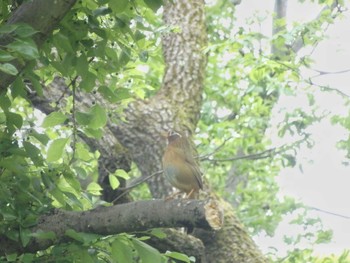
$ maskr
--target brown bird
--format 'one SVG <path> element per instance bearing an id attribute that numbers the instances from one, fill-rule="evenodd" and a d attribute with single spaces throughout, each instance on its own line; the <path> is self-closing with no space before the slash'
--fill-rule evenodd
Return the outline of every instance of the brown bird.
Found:
<path id="1" fill-rule="evenodd" d="M 164 173 L 166 177 L 172 185 L 177 188 L 182 192 L 186 193 L 188 198 L 194 198 L 201 188 L 203 190 L 203 185 L 201 176 L 201 172 L 192 154 L 192 149 L 188 139 L 184 136 L 178 133 L 173 131 L 169 131 L 166 137 L 167 137 L 168 144 L 165 150 L 163 157 L 163 167 Z"/>

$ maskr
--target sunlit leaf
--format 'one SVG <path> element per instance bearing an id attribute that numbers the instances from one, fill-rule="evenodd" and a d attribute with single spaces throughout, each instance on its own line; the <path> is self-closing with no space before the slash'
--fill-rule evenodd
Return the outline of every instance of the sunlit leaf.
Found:
<path id="1" fill-rule="evenodd" d="M 33 40 L 27 39 L 26 41 L 17 39 L 17 40 L 7 45 L 6 47 L 13 51 L 14 51 L 21 55 L 24 59 L 29 59 L 27 60 L 34 59 L 35 59 L 39 57 L 39 53 L 37 48 Z"/>
<path id="2" fill-rule="evenodd" d="M 53 127 L 57 125 L 62 124 L 67 118 L 63 113 L 59 112 L 53 112 L 51 113 L 45 117 L 44 122 L 43 120 L 42 127 L 44 128 Z"/>
<path id="3" fill-rule="evenodd" d="M 109 181 L 112 188 L 114 190 L 119 187 L 120 183 L 117 177 L 112 174 L 109 174 Z"/>
<path id="4" fill-rule="evenodd" d="M 113 12 L 117 14 L 123 12 L 126 8 L 128 5 L 129 1 L 127 0 L 120 0 L 116 1 L 114 0 L 110 0 L 109 2 L 109 6 L 112 10 Z"/>
<path id="5" fill-rule="evenodd" d="M 9 63 L 3 63 L 5 64 L 0 64 L 0 71 L 2 71 L 6 73 L 6 74 L 13 75 L 17 75 L 18 73 L 18 69 L 17 71 L 16 67 Z"/>
<path id="6" fill-rule="evenodd" d="M 63 151 L 68 141 L 68 138 L 61 138 L 54 140 L 49 146 L 47 153 L 47 161 L 49 162 L 53 162 L 59 160 L 63 155 Z"/>

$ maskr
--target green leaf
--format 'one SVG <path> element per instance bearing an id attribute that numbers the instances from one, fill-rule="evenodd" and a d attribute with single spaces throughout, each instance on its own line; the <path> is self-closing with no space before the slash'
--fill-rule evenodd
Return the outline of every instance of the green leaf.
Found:
<path id="1" fill-rule="evenodd" d="M 75 175 L 74 174 L 65 172 L 64 174 L 63 172 L 63 175 L 66 181 L 75 191 L 80 192 L 81 190 L 81 186 L 79 181 Z"/>
<path id="2" fill-rule="evenodd" d="M 113 190 L 117 189 L 119 187 L 120 183 L 117 177 L 113 174 L 109 174 L 109 181 L 111 186 Z"/>
<path id="3" fill-rule="evenodd" d="M 67 120 L 67 118 L 63 113 L 59 112 L 52 112 L 52 113 L 46 116 L 42 124 L 43 129 L 44 128 L 53 127 L 62 123 Z"/>
<path id="4" fill-rule="evenodd" d="M 9 53 L 3 50 L 0 50 L 0 61 L 5 62 L 11 61 L 12 60 L 16 58 L 14 57 Z"/>
<path id="5" fill-rule="evenodd" d="M 85 75 L 88 70 L 89 65 L 87 59 L 87 57 L 83 54 L 81 55 L 77 58 L 77 60 L 76 69 L 78 74 L 81 76 L 85 76 Z"/>
<path id="6" fill-rule="evenodd" d="M 74 51 L 73 49 L 70 41 L 69 38 L 60 31 L 60 32 L 54 35 L 53 41 L 55 45 L 56 46 L 60 49 L 65 51 L 70 54 L 73 53 L 74 53 Z"/>
<path id="7" fill-rule="evenodd" d="M 12 32 L 16 30 L 16 28 L 20 25 L 16 24 L 12 24 L 8 25 L 1 25 L 0 28 L 0 34 L 7 34 Z"/>
<path id="8" fill-rule="evenodd" d="M 76 119 L 78 124 L 86 126 L 89 124 L 90 120 L 90 114 L 82 112 L 76 112 Z"/>
<path id="9" fill-rule="evenodd" d="M 48 173 L 42 172 L 41 173 L 41 180 L 44 185 L 46 189 L 50 190 L 55 188 L 56 186 L 51 177 Z"/>
<path id="10" fill-rule="evenodd" d="M 98 89 L 98 91 L 102 94 L 104 98 L 108 100 L 109 102 L 114 103 L 118 101 L 118 97 L 116 95 L 109 87 L 105 86 L 100 86 Z"/>
<path id="11" fill-rule="evenodd" d="M 30 136 L 32 136 L 37 140 L 44 145 L 48 145 L 47 144 L 49 141 L 49 137 L 45 134 L 41 134 L 34 130 L 32 130 L 32 133 L 31 131 Z"/>
<path id="12" fill-rule="evenodd" d="M 56 188 L 55 188 L 50 191 L 52 192 L 50 192 L 55 201 L 62 207 L 64 207 L 68 206 L 67 202 L 61 190 L 60 190 Z"/>
<path id="13" fill-rule="evenodd" d="M 161 263 L 162 261 L 162 257 L 159 251 L 145 243 L 140 241 L 137 239 L 132 239 L 132 241 L 143 263 Z"/>
<path id="14" fill-rule="evenodd" d="M 103 190 L 99 184 L 95 182 L 90 183 L 87 187 L 87 191 L 92 194 L 95 195 L 101 195 L 101 191 Z"/>
<path id="15" fill-rule="evenodd" d="M 133 257 L 133 248 L 131 242 L 123 236 L 118 236 L 118 238 L 114 240 L 112 244 L 111 245 L 112 250 L 111 251 L 111 255 L 114 262 L 123 263 L 132 263 L 134 262 Z"/>
<path id="16" fill-rule="evenodd" d="M 115 175 L 122 178 L 126 180 L 130 179 L 130 178 L 129 174 L 124 170 L 122 169 L 118 169 L 115 171 Z"/>
<path id="17" fill-rule="evenodd" d="M 11 106 L 11 102 L 7 95 L 1 95 L 0 98 L 0 106 L 4 111 L 8 111 L 9 107 Z"/>
<path id="18" fill-rule="evenodd" d="M 167 256 L 174 259 L 179 260 L 183 262 L 190 263 L 191 261 L 191 260 L 187 255 L 180 253 L 176 252 L 172 252 L 168 251 L 164 254 Z"/>
<path id="19" fill-rule="evenodd" d="M 89 137 L 98 139 L 102 138 L 103 134 L 103 129 L 96 129 L 86 128 L 85 130 L 84 128 L 84 133 Z"/>
<path id="20" fill-rule="evenodd" d="M 167 237 L 167 236 L 161 229 L 157 228 L 153 229 L 150 232 L 150 234 L 160 239 L 163 239 Z"/>
<path id="21" fill-rule="evenodd" d="M 56 238 L 56 234 L 53 231 L 45 232 L 42 230 L 40 229 L 36 232 L 31 234 L 31 236 L 36 238 L 40 240 L 53 240 Z"/>
<path id="22" fill-rule="evenodd" d="M 11 92 L 12 95 L 14 99 L 15 98 L 19 96 L 23 97 L 21 98 L 26 98 L 26 93 L 25 86 L 23 82 L 23 80 L 21 76 L 18 76 L 15 80 L 12 85 Z"/>
<path id="23" fill-rule="evenodd" d="M 84 161 L 89 161 L 93 158 L 92 157 L 89 151 L 86 149 L 85 145 L 81 143 L 77 143 L 76 146 L 76 154 L 77 158 L 78 158 Z"/>
<path id="24" fill-rule="evenodd" d="M 18 69 L 17 71 L 16 67 L 9 63 L 3 63 L 5 64 L 0 64 L 0 71 L 2 71 L 6 73 L 6 74 L 13 75 L 17 75 L 18 73 Z"/>
<path id="25" fill-rule="evenodd" d="M 157 12 L 158 9 L 163 5 L 163 1 L 161 0 L 144 0 L 145 4 L 155 12 Z"/>
<path id="26" fill-rule="evenodd" d="M 38 76 L 34 73 L 32 72 L 34 71 L 29 71 L 27 75 L 27 77 L 31 82 L 35 90 L 38 94 L 39 96 L 43 96 L 43 91 L 41 83 L 40 85 L 40 80 L 39 76 Z"/>
<path id="27" fill-rule="evenodd" d="M 11 254 L 7 254 L 6 256 L 6 260 L 9 262 L 16 262 L 17 260 L 17 253 L 13 253 Z"/>
<path id="28" fill-rule="evenodd" d="M 68 229 L 67 231 L 66 229 L 65 235 L 74 239 L 84 244 L 88 244 L 91 243 L 101 237 L 100 236 L 100 235 L 90 233 L 76 232 L 76 231 L 72 229 Z"/>
<path id="29" fill-rule="evenodd" d="M 15 126 L 19 129 L 22 127 L 23 123 L 23 119 L 21 115 L 16 113 L 10 112 L 5 112 L 6 117 L 7 119 L 7 123 L 10 124 L 11 124 Z"/>
<path id="30" fill-rule="evenodd" d="M 26 40 L 26 41 L 18 39 L 17 40 L 7 45 L 6 47 L 13 51 L 18 53 L 19 54 L 25 59 L 29 60 L 38 58 L 39 57 L 39 53 L 37 48 L 36 45 L 33 40 L 29 39 Z"/>
<path id="31" fill-rule="evenodd" d="M 23 145 L 24 147 L 28 155 L 28 156 L 33 162 L 36 166 L 40 166 L 44 163 L 43 162 L 41 154 L 41 151 L 35 146 L 29 142 L 25 141 L 24 140 Z"/>
<path id="32" fill-rule="evenodd" d="M 82 81 L 81 81 L 79 86 L 87 92 L 91 92 L 95 86 L 96 79 L 96 75 L 89 71 L 86 71 L 82 76 Z"/>
<path id="33" fill-rule="evenodd" d="M 88 126 L 93 129 L 96 129 L 101 128 L 105 126 L 107 122 L 107 114 L 105 110 L 105 109 L 98 105 L 94 105 L 96 106 L 93 106 L 90 112 L 90 116 L 91 118 Z"/>
<path id="34" fill-rule="evenodd" d="M 50 145 L 47 152 L 47 161 L 49 162 L 53 162 L 58 160 L 61 158 L 62 158 L 64 148 L 68 141 L 68 138 L 60 138 L 55 140 L 50 144 Z"/>
<path id="35" fill-rule="evenodd" d="M 33 35 L 40 31 L 38 31 L 34 29 L 30 26 L 27 24 L 21 24 L 15 29 L 15 33 L 22 38 L 25 38 Z"/>
<path id="36" fill-rule="evenodd" d="M 91 129 L 98 130 L 96 129 L 102 128 L 106 125 L 107 121 L 107 114 L 105 110 L 105 109 L 98 105 L 94 105 L 88 113 L 78 112 L 76 114 L 76 118 L 78 123 L 82 125 L 88 126 Z"/>
<path id="37" fill-rule="evenodd" d="M 120 13 L 124 11 L 128 5 L 129 1 L 127 0 L 117 0 L 119 1 L 114 0 L 110 0 L 109 2 L 109 6 L 115 14 L 116 14 Z"/>
<path id="38" fill-rule="evenodd" d="M 21 226 L 20 231 L 20 236 L 21 242 L 24 248 L 25 247 L 26 247 L 29 242 L 31 238 L 31 231 L 29 229 L 23 228 Z"/>
<path id="39" fill-rule="evenodd" d="M 130 90 L 126 88 L 118 88 L 116 91 L 116 95 L 119 101 L 126 99 L 131 97 Z"/>
<path id="40" fill-rule="evenodd" d="M 112 10 L 110 8 L 104 7 L 100 7 L 102 8 L 95 9 L 92 13 L 95 17 L 102 16 L 106 15 L 111 13 Z"/>

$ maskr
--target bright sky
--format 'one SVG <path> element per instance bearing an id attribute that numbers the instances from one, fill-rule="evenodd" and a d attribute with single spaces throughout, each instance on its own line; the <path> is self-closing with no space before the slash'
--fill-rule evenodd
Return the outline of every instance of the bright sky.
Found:
<path id="1" fill-rule="evenodd" d="M 283 194 L 295 197 L 306 205 L 350 217 L 350 166 L 341 165 L 344 160 L 344 153 L 336 149 L 336 142 L 348 136 L 347 132 L 337 126 L 332 126 L 325 120 L 310 129 L 316 144 L 313 149 L 303 148 L 298 157 L 298 164 L 303 164 L 303 172 L 298 168 L 285 168 L 278 179 Z M 314 69 L 330 72 L 350 69 L 350 11 L 344 13 L 345 17 L 329 27 L 328 32 L 329 38 L 321 43 L 312 55 L 315 62 Z M 332 244 L 319 245 L 314 248 L 317 254 L 341 253 L 345 249 L 350 249 L 350 220 L 325 213 L 315 211 L 313 213 L 321 218 L 325 226 L 334 231 Z M 259 245 L 265 252 L 269 251 L 268 247 L 276 247 L 282 254 L 286 248 L 283 241 L 283 235 L 295 233 L 303 230 L 288 223 L 292 217 L 288 217 L 281 223 L 274 238 L 267 238 L 262 236 L 256 239 Z M 320 9 L 316 4 L 305 2 L 301 5 L 298 0 L 293 0 L 288 2 L 288 21 L 309 21 L 316 17 Z M 237 14 L 239 14 L 239 23 L 245 24 L 245 19 L 250 17 L 257 12 L 262 15 L 273 12 L 273 0 L 258 1 L 254 0 L 244 0 L 237 8 Z M 345 106 L 338 95 L 328 93 L 316 95 L 316 102 L 321 105 L 321 109 L 325 109 L 333 113 L 347 114 L 350 106 Z M 346 84 L 350 83 L 350 72 L 342 74 L 327 75 L 314 79 L 315 83 L 337 88 L 350 95 L 350 87 Z M 291 109 L 295 106 L 308 105 L 303 97 L 285 97 L 281 98 L 275 110 L 275 119 L 271 122 L 278 122 L 279 116 L 278 111 L 283 106 Z M 271 21 L 269 17 L 261 28 L 262 32 L 267 35 L 271 34 Z M 271 132 L 272 141 L 279 145 L 280 140 Z M 304 71 L 305 75 L 314 75 L 317 73 Z"/>

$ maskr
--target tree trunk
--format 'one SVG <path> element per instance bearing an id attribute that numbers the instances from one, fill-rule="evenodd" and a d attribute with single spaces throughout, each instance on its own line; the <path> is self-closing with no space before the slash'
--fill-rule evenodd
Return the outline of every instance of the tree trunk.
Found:
<path id="1" fill-rule="evenodd" d="M 169 129 L 169 128 L 182 131 L 192 135 L 200 116 L 202 97 L 204 74 L 206 63 L 206 56 L 202 50 L 206 45 L 207 40 L 204 13 L 204 1 L 200 0 L 189 1 L 185 0 L 166 1 L 164 7 L 164 23 L 171 28 L 178 28 L 163 36 L 163 52 L 166 65 L 162 87 L 156 95 L 148 100 L 138 101 L 130 105 L 125 112 L 127 122 L 115 127 L 114 133 L 123 146 L 129 149 L 134 160 L 144 177 L 161 170 L 161 159 L 164 147 L 164 143 L 161 138 L 160 133 Z M 234 214 L 232 206 L 221 199 L 217 198 L 219 205 L 224 212 L 224 227 L 218 231 L 195 230 L 194 235 L 201 239 L 205 246 L 206 262 L 267 262 Z M 148 181 L 149 188 L 154 198 L 160 198 L 170 192 L 169 184 L 164 180 L 164 176 L 157 176 Z M 188 240 L 181 240 L 177 247 Z"/>

